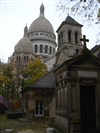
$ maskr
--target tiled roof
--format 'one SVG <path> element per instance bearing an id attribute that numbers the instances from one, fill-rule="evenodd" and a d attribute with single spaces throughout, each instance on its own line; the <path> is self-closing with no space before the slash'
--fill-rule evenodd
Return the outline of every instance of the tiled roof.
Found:
<path id="1" fill-rule="evenodd" d="M 52 70 L 51 72 L 50 70 L 50 72 L 41 78 L 35 83 L 32 85 L 30 86 L 32 87 L 36 87 L 39 88 L 37 87 L 46 88 L 54 88 L 55 84 L 55 75 Z"/>
<path id="2" fill-rule="evenodd" d="M 66 24 L 78 26 L 82 27 L 83 25 L 74 20 L 72 17 L 68 16 L 67 17 L 65 20 L 66 21 L 63 21 L 57 30 L 58 33 L 58 31 L 62 25 Z"/>
<path id="3" fill-rule="evenodd" d="M 65 21 L 67 23 L 79 26 L 83 26 L 80 24 L 71 17 L 69 16 L 68 15 Z"/>

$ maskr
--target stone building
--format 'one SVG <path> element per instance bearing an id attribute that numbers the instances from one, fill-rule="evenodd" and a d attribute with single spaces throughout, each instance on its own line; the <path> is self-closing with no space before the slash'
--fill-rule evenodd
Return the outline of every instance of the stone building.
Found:
<path id="1" fill-rule="evenodd" d="M 27 87 L 21 92 L 22 94 L 22 104 L 24 111 L 28 113 L 29 114 L 31 114 L 32 118 L 40 117 L 44 118 L 45 116 L 49 116 L 50 104 L 52 101 L 53 96 L 54 98 L 55 86 L 55 76 L 53 72 L 54 71 L 50 71 L 49 73 L 41 78 L 36 82 L 32 85 L 28 87 Z"/>
<path id="2" fill-rule="evenodd" d="M 56 46 L 57 46 L 56 42 L 56 38 L 53 27 L 49 20 L 48 21 L 45 17 L 44 11 L 45 9 L 43 3 L 40 7 L 40 16 L 32 22 L 32 23 L 29 28 L 28 34 L 31 41 L 33 45 L 35 54 L 38 55 L 40 55 L 47 58 L 48 57 L 50 57 L 54 55 L 56 51 Z"/>
<path id="3" fill-rule="evenodd" d="M 96 57 L 100 53 L 97 47 L 91 50 L 91 52 L 87 49 L 86 44 L 86 40 L 85 36 L 80 40 L 82 37 L 82 25 L 77 22 L 69 16 L 63 21 L 57 30 L 58 36 L 58 46 L 57 53 L 55 53 L 56 46 L 56 39 L 53 28 L 50 22 L 45 18 L 44 11 L 44 6 L 43 3 L 40 7 L 40 14 L 37 19 L 33 21 L 28 30 L 27 25 L 24 30 L 24 35 L 22 39 L 18 43 L 15 47 L 15 50 L 13 54 L 10 58 L 11 62 L 17 61 L 20 67 L 21 63 L 26 65 L 29 59 L 33 59 L 37 56 L 40 56 L 47 66 L 49 70 L 55 66 L 54 73 L 51 71 L 46 75 L 40 79 L 33 85 L 26 88 L 22 91 L 22 103 L 24 111 L 31 113 L 33 117 L 41 117 L 48 116 L 51 111 L 53 110 L 49 110 L 49 105 L 53 105 L 51 108 L 56 106 L 55 124 L 55 128 L 58 133 L 71 133 L 75 132 L 78 133 L 86 131 L 87 133 L 91 132 L 95 132 L 100 129 L 100 99 L 99 95 L 100 91 L 100 60 Z M 56 98 L 56 105 L 52 101 L 52 98 L 55 100 Z M 81 40 L 85 41 L 83 44 Z M 49 104 L 52 102 L 54 105 Z"/>
<path id="4" fill-rule="evenodd" d="M 17 64 L 17 70 L 20 69 L 24 69 L 22 68 L 26 67 L 27 63 L 31 60 L 34 60 L 35 56 L 35 53 L 33 51 L 33 47 L 32 43 L 28 37 L 28 30 L 27 26 L 25 26 L 24 31 L 24 35 L 23 36 L 18 42 L 15 46 L 14 49 L 14 51 L 11 57 L 9 57 L 9 63 L 10 61 L 13 65 L 14 63 Z"/>
<path id="5" fill-rule="evenodd" d="M 21 38 L 15 46 L 14 51 L 11 57 L 9 57 L 9 62 L 13 63 L 17 63 L 19 67 L 20 65 L 21 67 L 27 64 L 30 59 L 34 59 L 37 55 L 38 56 L 44 61 L 48 68 L 48 70 L 51 70 L 53 65 L 55 64 L 55 57 L 57 44 L 56 43 L 56 38 L 53 27 L 49 20 L 45 18 L 45 14 L 44 13 L 45 9 L 43 4 L 41 4 L 40 9 L 40 14 L 38 18 L 33 21 L 29 28 L 29 30 L 27 26 L 25 26 L 24 30 L 24 34 L 23 38 Z M 50 61 L 49 59 L 50 57 Z M 47 63 L 46 61 L 47 59 Z"/>
<path id="6" fill-rule="evenodd" d="M 81 36 L 82 38 L 81 29 L 82 25 L 81 25 L 74 20 L 70 17 L 68 16 L 66 20 L 61 24 L 57 31 L 58 33 L 58 48 L 56 60 L 56 66 L 54 70 L 55 76 L 55 82 L 56 102 L 56 108 L 55 125 L 55 129 L 57 133 L 72 133 L 76 132 L 77 133 L 92 133 L 100 132 L 100 96 L 99 98 L 100 89 L 99 91 L 100 85 L 100 59 L 95 56 L 87 49 L 86 44 L 87 39 L 86 39 L 84 35 L 82 39 L 84 46 L 80 40 Z"/>
<path id="7" fill-rule="evenodd" d="M 23 36 L 18 42 L 15 46 L 14 48 L 14 52 L 12 54 L 9 58 L 9 63 L 12 63 L 12 72 L 14 76 L 15 79 L 18 79 L 18 84 L 20 85 L 16 88 L 18 88 L 18 93 L 21 89 L 21 86 L 23 83 L 24 78 L 20 73 L 21 70 L 25 68 L 30 60 L 33 61 L 36 57 L 40 57 L 41 59 L 46 65 L 49 71 L 53 69 L 55 63 L 56 57 L 55 58 L 57 44 L 56 43 L 56 38 L 53 27 L 49 20 L 47 19 L 46 19 L 44 11 L 45 11 L 44 5 L 42 4 L 41 3 L 40 9 L 40 13 L 39 17 L 32 22 L 28 30 L 27 24 L 24 29 L 24 34 Z"/>
<path id="8" fill-rule="evenodd" d="M 56 58 L 57 66 L 59 63 L 59 65 L 63 63 L 64 61 L 69 59 L 75 56 L 76 55 L 80 54 L 80 53 L 82 50 L 83 46 L 82 45 L 82 41 L 81 43 L 80 39 L 82 35 L 82 25 L 77 22 L 72 18 L 69 16 L 68 16 L 65 21 L 62 22 L 57 31 L 58 35 L 58 49 L 56 54 L 57 54 Z"/>

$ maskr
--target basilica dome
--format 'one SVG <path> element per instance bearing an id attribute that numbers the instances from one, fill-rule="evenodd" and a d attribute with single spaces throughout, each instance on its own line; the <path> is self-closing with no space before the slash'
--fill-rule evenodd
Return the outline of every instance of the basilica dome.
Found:
<path id="1" fill-rule="evenodd" d="M 40 7 L 40 15 L 37 19 L 33 21 L 29 28 L 29 35 L 30 33 L 39 32 L 44 32 L 49 33 L 54 35 L 54 30 L 52 24 L 45 18 L 44 13 L 44 6 L 43 3 Z"/>
<path id="2" fill-rule="evenodd" d="M 55 36 L 53 27 L 51 23 L 45 18 L 44 11 L 45 9 L 43 3 L 42 3 L 40 7 L 40 14 L 38 18 L 34 20 L 30 26 L 28 31 L 28 35 L 33 46 L 33 51 L 36 56 L 39 56 L 44 59 L 47 58 L 51 57 L 55 54 L 56 50 L 56 45 L 57 47 L 56 40 L 56 36 Z"/>
<path id="3" fill-rule="evenodd" d="M 24 29 L 24 35 L 22 39 L 21 38 L 17 44 L 16 46 L 15 44 L 15 52 L 25 52 L 32 53 L 33 51 L 33 47 L 32 43 L 28 37 L 27 33 L 28 31 L 27 25 Z"/>

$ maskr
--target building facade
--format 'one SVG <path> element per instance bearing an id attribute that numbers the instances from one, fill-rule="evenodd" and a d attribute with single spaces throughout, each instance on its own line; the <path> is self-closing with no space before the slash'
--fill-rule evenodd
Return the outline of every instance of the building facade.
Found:
<path id="1" fill-rule="evenodd" d="M 54 55 L 56 54 L 56 49 L 57 45 L 56 42 L 56 38 L 53 27 L 49 20 L 45 18 L 44 10 L 45 10 L 44 6 L 45 5 L 41 4 L 40 9 L 40 14 L 38 18 L 33 21 L 29 28 L 29 30 L 27 26 L 25 26 L 24 31 L 24 35 L 18 42 L 15 46 L 14 51 L 12 55 L 9 59 L 9 62 L 13 63 L 17 63 L 19 67 L 20 65 L 21 67 L 25 66 L 28 62 L 30 60 L 34 60 L 34 58 L 38 56 L 44 61 L 48 68 L 49 71 L 55 63 L 55 58 Z M 50 58 L 50 60 L 51 61 L 46 63 L 46 60 Z M 54 58 L 52 58 L 50 57 L 54 57 Z"/>
<path id="2" fill-rule="evenodd" d="M 75 56 L 76 55 L 80 54 L 83 48 L 82 43 L 80 40 L 80 39 L 82 35 L 82 25 L 77 22 L 72 18 L 69 16 L 65 19 L 66 20 L 62 22 L 57 31 L 58 37 L 58 47 L 57 54 L 56 58 L 57 56 L 56 62 L 58 66 L 59 63 L 59 65 L 63 63 L 64 61 L 69 59 Z"/>
<path id="3" fill-rule="evenodd" d="M 40 55 L 47 58 L 48 57 L 50 57 L 54 55 L 56 51 L 56 45 L 57 47 L 56 41 L 56 37 L 54 33 L 54 30 L 52 25 L 45 17 L 44 10 L 45 12 L 45 9 L 43 3 L 40 7 L 40 15 L 37 19 L 33 21 L 29 28 L 28 34 L 31 41 L 33 45 L 35 54 L 38 55 Z"/>
<path id="4" fill-rule="evenodd" d="M 56 106 L 55 127 L 55 131 L 58 133 L 75 133 L 73 132 L 80 133 L 92 133 L 100 132 L 100 112 L 100 100 L 99 96 L 100 90 L 99 92 L 100 84 L 100 59 L 95 56 L 87 49 L 86 44 L 87 39 L 83 38 L 82 39 L 81 28 L 82 26 L 70 17 L 68 16 L 66 20 L 65 20 L 57 30 L 58 34 L 58 48 L 56 60 L 56 64 L 57 64 L 54 70 L 55 76 L 55 82 L 56 102 Z M 80 37 L 82 41 L 84 41 L 83 46 L 80 40 Z"/>
<path id="5" fill-rule="evenodd" d="M 100 52 L 93 50 L 94 56 L 81 41 L 80 38 L 82 38 L 82 25 L 77 22 L 69 16 L 63 21 L 57 30 L 58 36 L 58 47 L 57 52 L 55 57 L 56 39 L 53 28 L 50 22 L 45 18 L 44 11 L 44 6 L 43 3 L 40 7 L 40 15 L 37 19 L 33 21 L 28 30 L 27 25 L 24 30 L 24 35 L 22 39 L 18 43 L 15 47 L 15 50 L 13 54 L 10 58 L 10 62 L 18 62 L 19 66 L 27 63 L 30 59 L 34 59 L 36 56 L 40 56 L 43 61 L 47 64 L 49 70 L 55 66 L 54 70 L 55 76 L 55 84 L 50 77 L 46 76 L 42 78 L 30 87 L 22 91 L 23 99 L 23 109 L 26 111 L 31 110 L 35 117 L 49 115 L 49 106 L 52 101 L 52 97 L 56 99 L 55 127 L 57 133 L 71 133 L 75 132 L 78 133 L 86 131 L 88 132 L 93 132 L 100 131 L 100 99 L 99 95 L 100 91 L 100 60 L 95 56 L 98 56 Z M 55 96 L 53 95 L 55 91 Z"/>
<path id="6" fill-rule="evenodd" d="M 30 114 L 31 114 L 32 118 L 46 118 L 44 117 L 49 116 L 50 108 L 50 104 L 52 101 L 53 96 L 54 98 L 55 86 L 55 76 L 53 72 L 54 71 L 51 71 L 37 81 L 32 85 L 27 87 L 23 90 L 22 90 L 21 94 L 22 92 L 22 106 L 23 110 L 27 115 Z"/>

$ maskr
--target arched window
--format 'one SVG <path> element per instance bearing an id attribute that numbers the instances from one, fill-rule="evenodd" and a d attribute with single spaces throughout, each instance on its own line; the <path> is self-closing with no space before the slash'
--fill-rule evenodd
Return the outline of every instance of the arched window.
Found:
<path id="1" fill-rule="evenodd" d="M 52 47 L 50 47 L 49 52 L 50 56 L 52 53 Z"/>
<path id="2" fill-rule="evenodd" d="M 20 55 L 18 58 L 18 61 L 20 64 L 21 60 Z"/>
<path id="3" fill-rule="evenodd" d="M 53 54 L 55 54 L 55 48 L 53 48 Z"/>
<path id="4" fill-rule="evenodd" d="M 27 61 L 28 63 L 29 58 L 27 55 Z"/>
<path id="5" fill-rule="evenodd" d="M 24 63 L 27 63 L 28 61 L 28 56 L 24 56 Z"/>
<path id="6" fill-rule="evenodd" d="M 24 62 L 26 62 L 26 56 L 24 56 Z"/>
<path id="7" fill-rule="evenodd" d="M 18 57 L 17 55 L 16 60 L 18 63 Z"/>
<path id="8" fill-rule="evenodd" d="M 78 32 L 76 30 L 75 35 L 75 43 L 78 43 Z"/>
<path id="9" fill-rule="evenodd" d="M 40 34 L 41 35 L 43 35 L 42 31 Z"/>
<path id="10" fill-rule="evenodd" d="M 68 42 L 71 42 L 71 30 L 69 30 L 68 33 Z"/>
<path id="11" fill-rule="evenodd" d="M 40 53 L 43 53 L 43 45 L 40 45 Z"/>
<path id="12" fill-rule="evenodd" d="M 38 33 L 35 33 L 35 35 L 38 35 Z"/>
<path id="13" fill-rule="evenodd" d="M 45 53 L 48 53 L 48 46 L 46 44 L 45 49 Z"/>
<path id="14" fill-rule="evenodd" d="M 35 53 L 38 53 L 38 47 L 39 46 L 35 45 Z"/>

